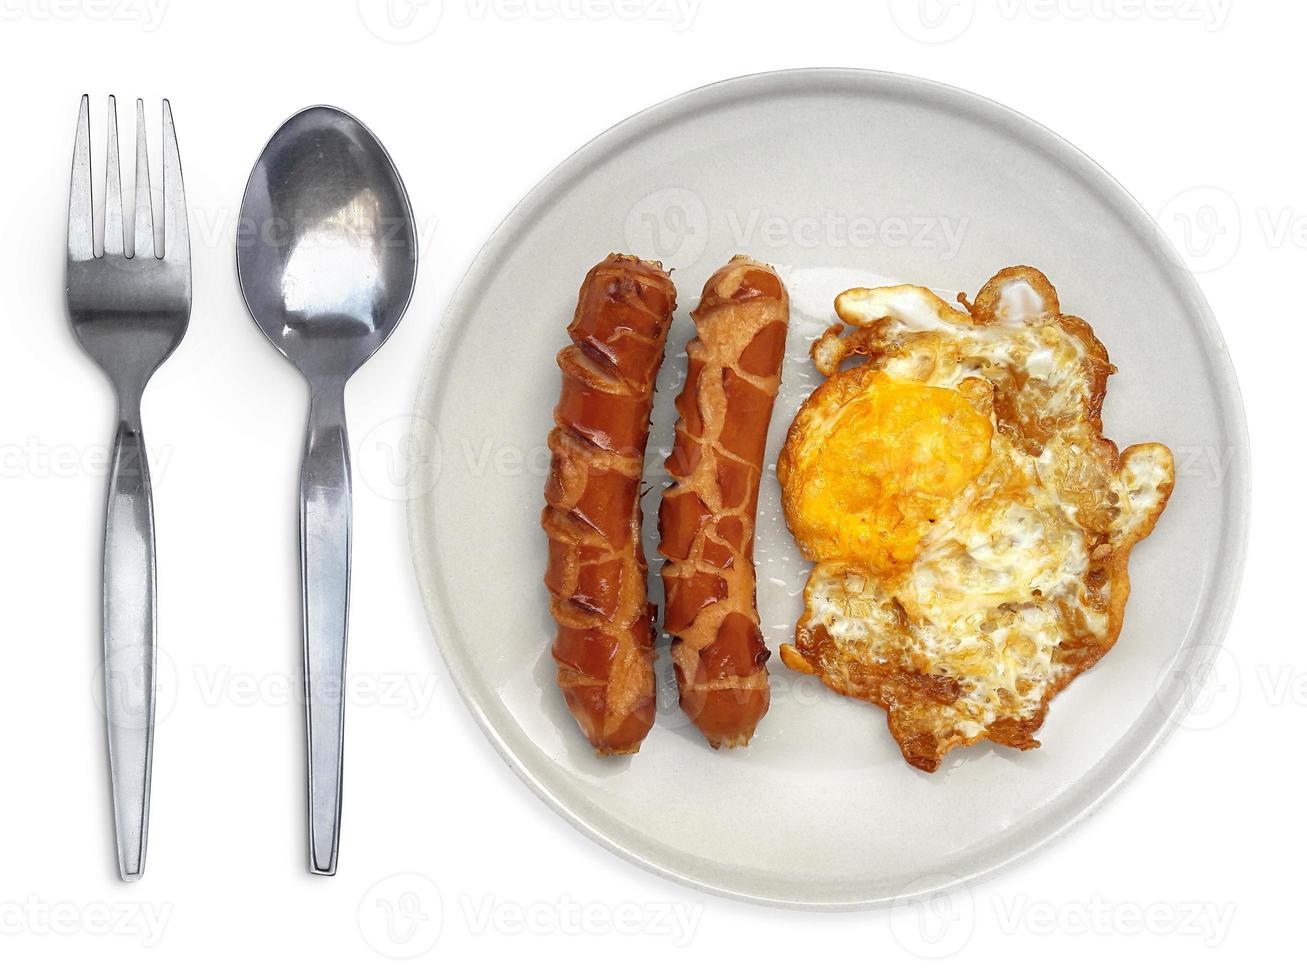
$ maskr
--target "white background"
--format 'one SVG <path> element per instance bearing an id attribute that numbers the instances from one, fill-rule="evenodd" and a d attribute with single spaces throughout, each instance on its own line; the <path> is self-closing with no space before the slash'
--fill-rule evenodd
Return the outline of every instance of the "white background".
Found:
<path id="1" fill-rule="evenodd" d="M 1307 8 L 1242 0 L 931 0 L 878 3 L 699 0 L 443 0 L 416 7 L 379 0 L 189 3 L 178 0 L 0 0 L 0 65 L 8 139 L 0 163 L 0 254 L 6 352 L 0 364 L 0 577 L 5 641 L 0 668 L 0 969 L 11 977 L 78 969 L 139 976 L 269 974 L 284 968 L 347 976 L 393 968 L 428 976 L 490 968 L 545 975 L 891 973 L 965 970 L 980 977 L 1042 970 L 1089 976 L 1111 968 L 1206 976 L 1286 962 L 1301 950 L 1302 797 L 1296 750 L 1307 714 L 1307 672 L 1292 611 L 1301 608 L 1300 434 L 1300 285 L 1307 243 L 1307 184 L 1294 99 L 1301 95 Z M 694 86 L 746 72 L 810 65 L 862 66 L 918 74 L 974 90 L 1038 119 L 1094 156 L 1154 213 L 1191 262 L 1225 333 L 1244 387 L 1256 465 L 1254 532 L 1242 602 L 1199 714 L 1091 819 L 1032 860 L 939 902 L 878 913 L 817 915 L 758 908 L 704 896 L 630 867 L 566 827 L 505 768 L 465 712 L 432 645 L 408 560 L 402 483 L 407 415 L 442 309 L 475 251 L 522 193 L 579 144 L 632 112 Z M 232 269 L 237 206 L 249 168 L 266 138 L 297 107 L 334 102 L 356 113 L 384 140 L 406 180 L 421 224 L 423 255 L 418 293 L 401 330 L 349 387 L 356 471 L 355 552 L 345 821 L 339 875 L 327 880 L 305 874 L 295 491 L 306 390 L 247 319 Z M 102 148 L 105 96 L 145 97 L 156 152 L 159 97 L 173 102 L 192 215 L 195 309 L 187 339 L 151 384 L 143 413 L 154 465 L 159 574 L 160 706 L 148 875 L 134 886 L 116 880 L 101 714 L 96 707 L 100 533 L 112 394 L 67 329 L 60 290 L 68 168 L 78 95 L 91 92 L 94 140 Z M 513 615 L 516 599 L 486 586 L 493 615 Z"/>

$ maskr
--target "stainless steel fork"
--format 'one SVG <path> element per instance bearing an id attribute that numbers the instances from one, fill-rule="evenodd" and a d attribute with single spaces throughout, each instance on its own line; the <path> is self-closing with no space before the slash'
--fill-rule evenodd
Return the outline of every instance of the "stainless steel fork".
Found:
<path id="1" fill-rule="evenodd" d="M 105 706 L 119 868 L 124 881 L 142 877 L 147 845 L 155 701 L 156 620 L 155 615 L 155 544 L 150 480 L 141 424 L 141 399 L 148 379 L 181 341 L 188 324 L 191 307 L 190 247 L 182 175 L 170 103 L 163 101 L 163 256 L 156 255 L 143 102 L 136 103 L 136 189 L 132 238 L 126 236 L 123 218 L 115 99 L 109 98 L 103 252 L 97 255 L 94 243 L 88 97 L 82 97 L 78 119 L 71 176 L 65 287 L 69 317 L 78 342 L 109 378 L 117 396 L 118 418 L 110 469 L 103 558 L 103 639 Z"/>

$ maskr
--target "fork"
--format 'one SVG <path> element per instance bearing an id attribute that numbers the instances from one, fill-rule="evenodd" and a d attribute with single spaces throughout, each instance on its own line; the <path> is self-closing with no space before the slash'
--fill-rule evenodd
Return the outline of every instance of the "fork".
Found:
<path id="1" fill-rule="evenodd" d="M 115 98 L 109 97 L 103 252 L 95 254 L 88 97 L 81 98 L 72 165 L 65 283 L 68 314 L 77 341 L 107 375 L 116 393 L 118 417 L 109 477 L 103 560 L 103 645 L 106 722 L 119 869 L 124 881 L 138 880 L 143 872 L 147 845 L 155 705 L 156 617 L 156 580 L 153 511 L 149 472 L 141 425 L 141 400 L 147 381 L 181 341 L 191 316 L 191 279 L 189 233 L 178 149 L 170 104 L 163 101 L 163 256 L 156 256 L 143 101 L 136 102 L 136 189 L 132 239 L 126 237 L 123 219 Z"/>

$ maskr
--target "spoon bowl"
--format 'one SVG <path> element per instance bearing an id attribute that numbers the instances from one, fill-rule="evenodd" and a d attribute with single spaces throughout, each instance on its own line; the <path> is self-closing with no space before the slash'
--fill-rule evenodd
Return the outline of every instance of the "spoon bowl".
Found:
<path id="1" fill-rule="evenodd" d="M 316 106 L 297 112 L 272 136 L 251 173 L 242 204 L 237 245 L 237 271 L 248 309 L 265 336 L 308 378 L 348 378 L 383 344 L 405 313 L 416 280 L 417 250 L 412 209 L 401 179 L 384 147 L 358 119 L 334 107 Z"/>

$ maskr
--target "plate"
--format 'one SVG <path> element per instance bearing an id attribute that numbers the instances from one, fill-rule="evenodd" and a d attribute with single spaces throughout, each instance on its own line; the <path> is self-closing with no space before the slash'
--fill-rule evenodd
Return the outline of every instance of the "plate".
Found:
<path id="1" fill-rule="evenodd" d="M 753 75 L 695 90 L 629 118 L 579 150 L 525 197 L 485 245 L 450 304 L 421 386 L 413 434 L 425 451 L 410 477 L 410 534 L 415 565 L 438 648 L 472 714 L 514 771 L 560 815 L 615 853 L 660 874 L 716 893 L 785 906 L 848 908 L 876 906 L 960 885 L 1033 852 L 1080 820 L 1139 765 L 1180 720 L 1218 653 L 1241 573 L 1247 517 L 1248 451 L 1242 404 L 1219 329 L 1192 278 L 1146 212 L 1098 166 L 1061 138 L 1005 107 L 941 84 L 883 73 L 820 69 Z M 1162 440 L 1177 453 L 1177 488 L 1159 526 L 1131 557 L 1133 592 L 1120 641 L 1106 659 L 1056 699 L 1034 752 L 977 746 L 950 754 L 938 774 L 924 775 L 903 763 L 880 709 L 838 697 L 772 659 L 773 706 L 746 751 L 712 752 L 678 710 L 665 640 L 659 647 L 660 704 L 655 727 L 636 757 L 596 759 L 562 704 L 548 651 L 554 631 L 542 582 L 547 544 L 538 524 L 549 457 L 544 445 L 560 383 L 555 363 L 585 270 L 614 249 L 659 259 L 673 269 L 681 298 L 660 380 L 646 470 L 645 548 L 655 558 L 656 510 L 692 328 L 688 314 L 707 275 L 738 252 L 775 264 L 791 285 L 794 309 L 782 390 L 771 428 L 758 520 L 759 604 L 769 648 L 792 638 L 807 569 L 783 525 L 773 464 L 793 412 L 819 379 L 805 356 L 811 339 L 833 320 L 832 298 L 844 287 L 895 282 L 926 284 L 948 297 L 975 290 L 1004 265 L 1023 263 L 1041 268 L 1059 289 L 1063 308 L 1092 322 L 1120 370 L 1110 384 L 1104 430 L 1121 445 Z M 650 598 L 662 599 L 655 562 L 651 563 Z"/>

